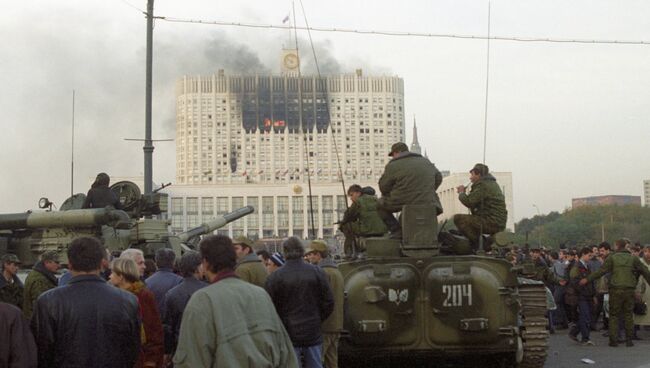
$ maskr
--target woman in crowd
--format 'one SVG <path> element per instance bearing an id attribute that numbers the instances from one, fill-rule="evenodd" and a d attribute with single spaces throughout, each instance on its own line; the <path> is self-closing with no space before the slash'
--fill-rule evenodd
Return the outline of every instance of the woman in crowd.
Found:
<path id="1" fill-rule="evenodd" d="M 112 266 L 112 272 L 109 279 L 110 283 L 124 290 L 131 292 L 137 297 L 139 304 L 139 313 L 141 320 L 141 345 L 140 354 L 137 362 L 135 368 L 146 368 L 151 367 L 160 368 L 162 365 L 164 352 L 162 323 L 153 293 L 145 287 L 145 285 L 140 279 L 140 275 L 136 264 L 132 259 L 118 258 L 113 261 Z"/>

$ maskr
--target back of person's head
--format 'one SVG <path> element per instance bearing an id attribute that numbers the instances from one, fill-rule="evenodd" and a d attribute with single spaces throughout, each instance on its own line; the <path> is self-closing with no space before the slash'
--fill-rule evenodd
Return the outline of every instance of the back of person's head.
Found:
<path id="1" fill-rule="evenodd" d="M 258 250 L 256 253 L 257 256 L 261 256 L 264 261 L 270 260 L 269 259 L 271 255 L 266 249 L 261 249 L 263 250 Z"/>
<path id="2" fill-rule="evenodd" d="M 134 261 L 139 257 L 145 258 L 144 257 L 144 253 L 139 249 L 134 248 L 130 248 L 125 250 L 120 254 L 119 258 L 125 258 L 130 259 Z"/>
<path id="3" fill-rule="evenodd" d="M 97 175 L 95 180 L 93 184 L 92 185 L 93 189 L 94 187 L 103 186 L 108 186 L 110 183 L 110 178 L 108 174 L 102 172 Z"/>
<path id="4" fill-rule="evenodd" d="M 357 184 L 353 184 L 348 188 L 347 192 L 348 196 L 349 194 L 358 192 L 360 193 L 362 192 L 362 188 L 361 186 Z"/>
<path id="5" fill-rule="evenodd" d="M 183 277 L 189 277 L 198 271 L 198 269 L 202 262 L 201 254 L 195 251 L 188 251 L 183 255 L 178 263 L 178 267 L 179 271 Z"/>
<path id="6" fill-rule="evenodd" d="M 137 265 L 134 260 L 126 258 L 116 258 L 112 263 L 111 268 L 112 272 L 122 277 L 127 281 L 132 283 L 138 281 L 140 278 L 140 274 Z"/>
<path id="7" fill-rule="evenodd" d="M 549 253 L 551 254 L 550 255 L 551 259 L 556 260 L 560 259 L 559 258 L 559 255 L 557 251 L 553 251 Z"/>
<path id="8" fill-rule="evenodd" d="M 96 238 L 90 237 L 81 237 L 73 240 L 68 248 L 67 253 L 70 268 L 74 271 L 81 272 L 89 272 L 100 271 L 102 260 L 105 256 L 105 248 Z"/>
<path id="9" fill-rule="evenodd" d="M 615 244 L 616 250 L 621 250 L 625 249 L 628 243 L 627 239 L 623 238 L 615 240 Z"/>
<path id="10" fill-rule="evenodd" d="M 290 237 L 283 242 L 283 252 L 286 259 L 289 260 L 301 259 L 304 255 L 305 250 L 300 240 L 296 237 Z"/>
<path id="11" fill-rule="evenodd" d="M 158 268 L 173 268 L 174 262 L 176 256 L 173 250 L 169 248 L 161 248 L 156 251 L 155 256 L 155 261 Z"/>
<path id="12" fill-rule="evenodd" d="M 235 267 L 237 262 L 237 258 L 232 241 L 230 238 L 224 235 L 211 235 L 202 239 L 199 245 L 202 259 L 207 262 L 211 272 L 216 273 L 225 270 L 233 270 Z"/>

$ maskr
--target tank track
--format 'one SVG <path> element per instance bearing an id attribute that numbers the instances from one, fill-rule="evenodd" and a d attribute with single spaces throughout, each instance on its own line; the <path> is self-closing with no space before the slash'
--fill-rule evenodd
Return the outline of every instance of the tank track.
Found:
<path id="1" fill-rule="evenodd" d="M 520 368 L 543 368 L 547 356 L 549 332 L 546 330 L 547 320 L 545 316 L 547 309 L 546 291 L 543 283 L 538 284 L 520 284 L 518 288 L 522 307 L 522 321 L 523 361 L 517 366 Z"/>

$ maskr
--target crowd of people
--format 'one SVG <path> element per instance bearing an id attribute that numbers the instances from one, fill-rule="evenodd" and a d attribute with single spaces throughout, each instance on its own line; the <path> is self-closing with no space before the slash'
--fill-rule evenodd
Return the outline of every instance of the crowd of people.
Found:
<path id="1" fill-rule="evenodd" d="M 620 342 L 632 347 L 635 339 L 640 339 L 637 332 L 643 326 L 650 326 L 650 316 L 647 312 L 647 306 L 650 302 L 650 245 L 642 246 L 627 239 L 620 239 L 615 241 L 613 248 L 607 241 L 596 245 L 570 249 L 562 247 L 558 250 L 549 250 L 537 247 L 531 249 L 514 247 L 505 257 L 512 263 L 522 267 L 523 276 L 543 282 L 549 291 L 549 331 L 554 334 L 558 330 L 568 329 L 568 338 L 586 346 L 595 345 L 590 333 L 599 331 L 602 326 L 603 336 L 609 337 L 609 346 L 616 347 Z"/>
<path id="2" fill-rule="evenodd" d="M 24 285 L 17 276 L 20 261 L 16 255 L 8 254 L 2 257 L 2 275 L 0 284 L 0 366 L 5 367 L 202 367 L 212 366 L 289 367 L 337 367 L 338 340 L 343 326 L 343 278 L 325 242 L 313 240 L 305 250 L 302 241 L 294 237 L 284 240 L 282 253 L 253 252 L 253 241 L 243 237 L 234 240 L 222 235 L 210 235 L 200 242 L 198 251 L 187 251 L 178 260 L 172 249 L 162 248 L 155 252 L 155 271 L 148 276 L 144 254 L 136 248 L 126 249 L 114 260 L 97 238 L 85 237 L 74 239 L 67 251 L 68 271 L 58 279 L 59 254 L 47 251 L 29 273 Z"/>

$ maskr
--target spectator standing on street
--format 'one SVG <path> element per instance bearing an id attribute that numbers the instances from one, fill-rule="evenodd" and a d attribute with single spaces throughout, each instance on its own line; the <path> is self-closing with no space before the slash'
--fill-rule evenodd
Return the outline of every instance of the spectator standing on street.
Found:
<path id="1" fill-rule="evenodd" d="M 145 283 L 148 289 L 154 294 L 158 309 L 163 316 L 164 314 L 164 297 L 167 292 L 182 282 L 183 278 L 177 275 L 173 272 L 173 268 L 176 255 L 172 249 L 168 248 L 159 248 L 155 254 L 155 260 L 157 268 L 156 272 L 145 280 Z"/>
<path id="2" fill-rule="evenodd" d="M 553 297 L 557 307 L 552 313 L 555 326 L 555 328 L 560 328 L 564 329 L 568 328 L 568 323 L 565 306 L 564 299 L 566 287 L 567 286 L 559 285 L 554 285 L 553 293 Z M 551 263 L 551 270 L 555 277 L 561 279 L 565 278 L 567 274 L 566 269 L 566 264 L 559 259 L 559 254 L 554 251 L 550 253 Z"/>
<path id="3" fill-rule="evenodd" d="M 167 292 L 164 299 L 164 305 L 163 324 L 165 332 L 165 355 L 172 355 L 176 348 L 178 341 L 182 316 L 185 308 L 191 296 L 198 290 L 208 285 L 206 282 L 202 281 L 204 273 L 201 265 L 202 261 L 200 254 L 194 251 L 187 251 L 181 258 L 179 264 L 179 270 L 183 278 L 181 283 Z"/>
<path id="4" fill-rule="evenodd" d="M 590 339 L 590 325 L 592 317 L 592 308 L 594 293 L 593 283 L 588 283 L 584 285 L 579 284 L 580 280 L 588 277 L 591 272 L 589 268 L 589 262 L 592 257 L 592 251 L 590 247 L 585 247 L 580 250 L 580 256 L 578 261 L 571 270 L 569 279 L 571 286 L 575 288 L 578 299 L 578 325 L 573 327 L 569 333 L 569 337 L 573 340 L 577 341 L 577 334 L 581 334 L 581 345 L 595 345 Z"/>
<path id="5" fill-rule="evenodd" d="M 303 258 L 305 251 L 299 239 L 295 237 L 291 237 L 283 242 L 283 250 L 286 260 L 286 264 L 270 275 L 266 283 L 266 288 L 285 327 L 291 339 L 298 359 L 303 355 L 305 367 L 322 367 L 321 354 L 323 339 L 321 325 L 333 311 L 334 305 L 334 299 L 325 274 L 320 268 L 304 262 Z"/>
<path id="6" fill-rule="evenodd" d="M 141 346 L 140 353 L 135 368 L 154 367 L 158 368 L 162 366 L 164 351 L 163 341 L 164 335 L 161 320 L 153 293 L 147 289 L 144 283 L 140 279 L 140 273 L 135 262 L 132 260 L 121 257 L 113 261 L 112 267 L 112 271 L 109 282 L 115 286 L 132 293 L 137 297 L 139 308 L 139 315 L 142 322 L 141 337 Z"/>
<path id="7" fill-rule="evenodd" d="M 61 367 L 81 367 L 132 368 L 137 359 L 140 343 L 140 326 L 138 320 L 138 299 L 131 294 L 108 285 L 99 275 L 104 252 L 104 248 L 96 238 L 82 237 L 73 240 L 67 252 L 70 270 L 74 274 L 67 286 L 50 290 L 41 295 L 36 302 L 31 323 L 38 350 L 38 360 L 40 368 Z"/>
<path id="8" fill-rule="evenodd" d="M 29 273 L 25 281 L 23 308 L 23 312 L 26 319 L 31 319 L 34 304 L 39 296 L 46 291 L 57 287 L 58 283 L 56 273 L 60 266 L 58 253 L 54 251 L 47 251 L 41 255 L 41 260 L 34 265 L 33 269 Z"/>
<path id="9" fill-rule="evenodd" d="M 6 303 L 0 302 L 0 343 L 0 367 L 19 368 L 32 368 L 37 367 L 37 351 L 33 336 L 29 328 L 28 322 L 24 319 L 20 309 L 13 305 Z"/>
<path id="10" fill-rule="evenodd" d="M 609 321 L 609 345 L 613 347 L 617 346 L 618 326 L 620 317 L 624 318 L 626 335 L 626 346 L 633 346 L 634 324 L 633 318 L 634 294 L 637 283 L 637 275 L 640 274 L 650 283 L 650 270 L 643 265 L 638 257 L 634 257 L 626 248 L 627 241 L 624 239 L 620 239 L 615 242 L 616 252 L 612 254 L 607 258 L 599 271 L 593 273 L 580 281 L 580 285 L 584 285 L 599 278 L 607 273 L 611 273 L 611 277 L 609 285 L 609 308 L 611 317 Z"/>
<path id="11" fill-rule="evenodd" d="M 143 279 L 145 275 L 146 264 L 143 252 L 139 249 L 134 248 L 130 248 L 125 250 L 120 254 L 119 258 L 124 258 L 133 260 L 136 264 L 140 275 L 140 279 Z"/>
<path id="12" fill-rule="evenodd" d="M 285 260 L 283 256 L 278 252 L 276 252 L 269 256 L 265 266 L 267 271 L 269 275 L 284 265 L 286 261 Z"/>
<path id="13" fill-rule="evenodd" d="M 297 368 L 298 364 L 288 335 L 273 307 L 270 297 L 263 289 L 242 280 L 233 272 L 236 265 L 236 254 L 230 238 L 222 235 L 212 235 L 204 238 L 199 245 L 205 273 L 212 284 L 195 292 L 190 299 L 184 311 L 180 330 L 179 343 L 173 359 L 175 368 L 226 367 Z"/>
<path id="14" fill-rule="evenodd" d="M 638 296 L 637 296 L 640 302 L 644 302 L 650 307 L 650 285 L 645 279 L 640 279 L 639 284 L 637 288 L 640 292 Z M 642 264 L 650 271 L 650 245 L 645 245 L 643 252 L 643 256 L 641 259 Z M 645 315 L 635 315 L 635 323 L 640 325 L 650 326 L 650 313 L 646 313 Z"/>
<path id="15" fill-rule="evenodd" d="M 238 277 L 257 286 L 264 287 L 267 277 L 267 273 L 264 266 L 253 250 L 253 242 L 244 236 L 236 238 L 233 242 L 234 247 L 237 257 L 237 265 L 235 271 Z"/>
<path id="16" fill-rule="evenodd" d="M 2 261 L 2 274 L 0 278 L 0 301 L 14 305 L 19 308 L 22 308 L 23 302 L 24 287 L 23 284 L 17 275 L 20 263 L 21 263 L 19 259 L 16 255 L 8 253 L 2 256 L 1 263 Z"/>

